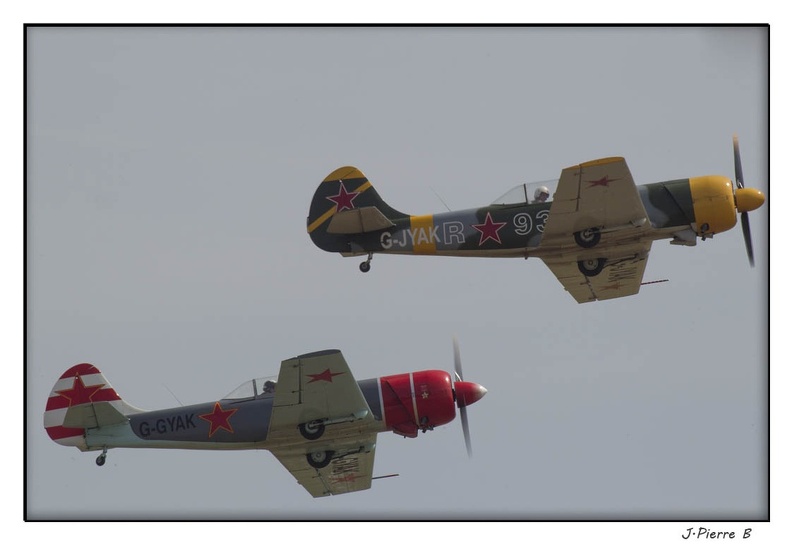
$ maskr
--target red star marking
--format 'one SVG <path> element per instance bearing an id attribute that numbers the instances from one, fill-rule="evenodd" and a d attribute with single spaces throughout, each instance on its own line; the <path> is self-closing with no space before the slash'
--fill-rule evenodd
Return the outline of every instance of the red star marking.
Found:
<path id="1" fill-rule="evenodd" d="M 332 373 L 329 368 L 328 369 L 318 374 L 308 374 L 307 376 L 312 379 L 306 383 L 312 383 L 318 381 L 322 381 L 333 382 L 332 378 L 337 375 L 344 374 L 344 372 Z"/>
<path id="2" fill-rule="evenodd" d="M 199 415 L 200 418 L 205 420 L 210 423 L 209 437 L 211 438 L 216 431 L 221 428 L 232 434 L 234 431 L 229 421 L 230 418 L 238 409 L 223 410 L 219 402 L 216 402 L 212 412 L 207 414 Z"/>
<path id="3" fill-rule="evenodd" d="M 337 476 L 332 478 L 333 483 L 349 482 L 353 482 L 362 476 L 350 473 L 342 476 Z"/>
<path id="4" fill-rule="evenodd" d="M 494 222 L 491 217 L 491 215 L 488 211 L 484 224 L 471 225 L 480 232 L 481 236 L 479 246 L 489 239 L 493 240 L 500 244 L 502 243 L 500 239 L 498 231 L 506 225 L 506 222 Z"/>
<path id="5" fill-rule="evenodd" d="M 56 391 L 57 394 L 68 399 L 71 407 L 92 402 L 91 398 L 99 389 L 103 388 L 105 384 L 99 384 L 86 387 L 79 374 L 74 377 L 73 387 L 71 389 Z"/>
<path id="6" fill-rule="evenodd" d="M 597 180 L 587 180 L 587 183 L 590 183 L 589 188 L 597 186 L 601 186 L 606 187 L 608 186 L 610 182 L 617 180 L 621 178 L 613 179 L 609 179 L 607 175 L 606 175 L 601 178 Z"/>
<path id="7" fill-rule="evenodd" d="M 336 204 L 336 213 L 347 209 L 353 209 L 354 207 L 353 200 L 360 194 L 356 192 L 347 193 L 342 182 L 340 184 L 340 190 L 338 195 L 325 197 Z"/>

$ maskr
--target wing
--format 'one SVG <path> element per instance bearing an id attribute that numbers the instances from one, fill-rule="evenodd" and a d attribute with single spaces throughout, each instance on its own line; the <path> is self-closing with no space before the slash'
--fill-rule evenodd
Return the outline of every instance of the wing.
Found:
<path id="1" fill-rule="evenodd" d="M 327 426 L 343 423 L 358 422 L 362 427 L 375 421 L 360 389 L 340 351 L 336 350 L 328 350 L 299 356 L 282 362 L 274 398 L 269 437 L 273 439 L 292 439 L 300 436 L 298 425 L 317 421 Z"/>
<path id="2" fill-rule="evenodd" d="M 355 440 L 337 441 L 331 444 L 323 444 L 322 447 L 332 448 L 335 456 L 324 468 L 315 468 L 308 463 L 305 453 L 288 450 L 272 450 L 272 452 L 281 463 L 314 498 L 364 490 L 371 488 L 376 442 L 376 432 L 366 436 L 362 436 Z"/>
<path id="3" fill-rule="evenodd" d="M 569 237 L 575 232 L 591 228 L 597 228 L 604 232 L 635 228 L 649 228 L 648 217 L 639 195 L 631 174 L 624 159 L 620 157 L 611 157 L 584 163 L 562 170 L 544 230 L 542 244 L 554 241 L 561 237 Z"/>
<path id="4" fill-rule="evenodd" d="M 340 351 L 329 350 L 299 356 L 282 362 L 274 398 L 268 441 L 285 446 L 270 448 L 274 455 L 314 497 L 350 492 L 369 488 L 371 484 L 376 438 L 376 422 L 360 389 Z M 310 440 L 300 429 L 301 425 L 312 423 L 311 429 L 322 428 L 321 433 L 316 433 Z M 307 457 L 317 455 L 312 466 Z"/>
<path id="5" fill-rule="evenodd" d="M 633 295 L 639 291 L 652 241 L 640 241 L 641 235 L 651 227 L 646 211 L 625 160 L 620 157 L 610 157 L 584 163 L 563 169 L 544 229 L 540 247 L 548 250 L 543 260 L 577 302 L 587 302 Z M 597 229 L 602 239 L 592 248 L 585 250 L 575 242 L 574 233 L 588 229 Z M 605 258 L 604 268 L 596 275 L 584 275 L 579 268 L 579 261 L 593 262 Z"/>
<path id="6" fill-rule="evenodd" d="M 580 271 L 577 260 L 567 260 L 544 258 L 545 263 L 557 278 L 578 303 L 617 298 L 637 294 L 640 288 L 648 258 L 651 242 L 637 244 L 629 248 L 621 248 L 608 251 L 596 252 L 597 258 L 605 258 L 606 262 L 601 272 L 595 276 L 586 276 Z M 628 253 L 624 253 L 624 249 L 633 250 Z"/>

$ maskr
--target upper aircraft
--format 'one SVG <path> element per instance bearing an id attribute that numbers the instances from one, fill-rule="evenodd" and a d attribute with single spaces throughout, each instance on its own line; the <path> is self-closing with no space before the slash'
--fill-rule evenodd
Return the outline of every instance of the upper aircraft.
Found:
<path id="1" fill-rule="evenodd" d="M 356 381 L 340 351 L 330 350 L 310 353 L 282 361 L 278 377 L 249 380 L 220 400 L 163 410 L 145 411 L 126 404 L 97 368 L 89 363 L 78 364 L 64 372 L 51 391 L 44 415 L 44 426 L 50 438 L 59 444 L 76 447 L 82 451 L 101 451 L 95 462 L 100 466 L 104 465 L 109 448 L 159 448 L 221 450 L 265 449 L 270 451 L 312 496 L 321 497 L 363 490 L 371 488 L 377 433 L 390 431 L 410 438 L 454 420 L 458 408 L 469 456 L 471 452 L 466 406 L 478 402 L 488 391 L 476 383 L 463 381 L 458 345 L 454 341 L 455 377 L 442 370 L 427 370 Z"/>
<path id="2" fill-rule="evenodd" d="M 410 215 L 397 211 L 384 202 L 361 171 L 351 166 L 341 167 L 329 174 L 319 186 L 311 202 L 307 225 L 309 236 L 320 249 L 348 256 L 367 255 L 368 259 L 360 264 L 360 271 L 369 272 L 373 253 L 433 255 L 473 257 L 537 257 L 542 259 L 578 303 L 622 297 L 639 293 L 652 241 L 669 238 L 674 245 L 695 246 L 699 237 L 704 240 L 734 227 L 740 212 L 746 249 L 751 267 L 754 263 L 748 212 L 759 208 L 766 199 L 760 190 L 744 187 L 738 140 L 734 135 L 733 142 L 736 188 L 728 177 L 717 175 L 688 178 L 636 186 L 624 158 L 612 157 L 591 161 L 563 169 L 554 192 L 549 185 L 519 185 L 488 206 L 431 215 Z"/>

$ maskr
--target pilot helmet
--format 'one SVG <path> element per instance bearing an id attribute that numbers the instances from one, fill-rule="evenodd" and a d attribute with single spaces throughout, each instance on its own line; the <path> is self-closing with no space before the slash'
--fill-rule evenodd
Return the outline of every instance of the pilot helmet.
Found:
<path id="1" fill-rule="evenodd" d="M 544 186 L 540 186 L 535 190 L 534 197 L 535 200 L 542 200 L 542 201 L 546 200 L 549 196 L 549 190 L 548 188 Z"/>

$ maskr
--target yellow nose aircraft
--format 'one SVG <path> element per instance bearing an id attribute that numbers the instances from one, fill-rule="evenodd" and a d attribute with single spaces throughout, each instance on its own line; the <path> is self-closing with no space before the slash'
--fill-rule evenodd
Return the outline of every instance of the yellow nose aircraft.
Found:
<path id="1" fill-rule="evenodd" d="M 766 197 L 760 190 L 744 187 L 738 140 L 733 136 L 735 188 L 729 178 L 719 175 L 688 178 L 636 186 L 623 157 L 607 157 L 563 169 L 553 194 L 550 186 L 520 184 L 486 207 L 428 215 L 408 215 L 394 209 L 384 202 L 361 171 L 351 166 L 338 168 L 326 177 L 316 191 L 310 206 L 307 229 L 312 240 L 321 249 L 346 256 L 367 255 L 368 259 L 360 264 L 360 271 L 369 272 L 373 253 L 436 255 L 471 257 L 537 257 L 542 259 L 566 289 L 579 303 L 616 298 L 636 294 L 641 285 L 652 241 L 669 238 L 674 245 L 695 246 L 699 237 L 703 240 L 735 227 L 739 211 L 749 263 L 753 266 L 754 260 L 748 213 L 762 206 Z"/>

